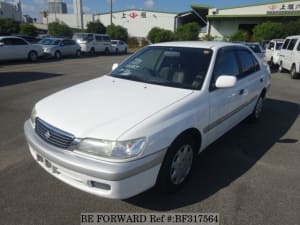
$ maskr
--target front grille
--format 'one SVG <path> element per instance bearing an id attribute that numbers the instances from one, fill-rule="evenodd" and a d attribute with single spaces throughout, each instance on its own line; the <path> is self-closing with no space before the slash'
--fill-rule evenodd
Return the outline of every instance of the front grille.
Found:
<path id="1" fill-rule="evenodd" d="M 35 129 L 35 131 L 38 135 L 40 137 L 45 141 L 48 143 L 58 147 L 66 149 L 69 148 L 75 138 L 74 135 L 68 133 L 52 126 L 47 123 L 39 118 L 36 118 Z"/>

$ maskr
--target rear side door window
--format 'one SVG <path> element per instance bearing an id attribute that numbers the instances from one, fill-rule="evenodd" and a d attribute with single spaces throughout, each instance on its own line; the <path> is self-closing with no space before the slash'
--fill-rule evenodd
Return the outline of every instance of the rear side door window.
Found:
<path id="1" fill-rule="evenodd" d="M 98 35 L 96 37 L 96 41 L 98 42 L 102 42 L 102 36 Z"/>

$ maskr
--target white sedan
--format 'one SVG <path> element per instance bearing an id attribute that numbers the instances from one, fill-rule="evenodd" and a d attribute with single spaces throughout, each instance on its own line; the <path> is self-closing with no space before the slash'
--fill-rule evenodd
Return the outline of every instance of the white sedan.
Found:
<path id="1" fill-rule="evenodd" d="M 108 198 L 124 199 L 138 194 L 156 185 L 164 192 L 174 192 L 183 186 L 190 175 L 197 154 L 240 122 L 248 117 L 255 121 L 261 116 L 266 95 L 270 82 L 270 73 L 268 69 L 250 49 L 241 45 L 217 42 L 171 42 L 148 46 L 139 51 L 119 65 L 115 64 L 112 73 L 58 92 L 38 102 L 33 109 L 31 117 L 24 125 L 25 133 L 31 154 L 38 164 L 52 175 L 64 182 L 85 192 Z"/>
<path id="2" fill-rule="evenodd" d="M 31 61 L 37 61 L 39 57 L 43 55 L 43 50 L 41 45 L 36 44 L 32 44 L 28 42 L 22 38 L 13 36 L 1 36 L 0 39 L 0 61 L 5 60 L 27 59 Z"/>
<path id="3" fill-rule="evenodd" d="M 112 49 L 112 53 L 116 53 L 116 54 L 120 53 L 127 54 L 128 49 L 128 45 L 123 41 L 121 40 L 111 40 Z"/>

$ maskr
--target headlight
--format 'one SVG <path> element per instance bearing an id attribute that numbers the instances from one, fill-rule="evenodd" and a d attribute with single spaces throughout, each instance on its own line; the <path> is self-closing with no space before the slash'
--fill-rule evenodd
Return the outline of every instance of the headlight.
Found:
<path id="1" fill-rule="evenodd" d="M 77 150 L 84 153 L 102 157 L 110 158 L 115 159 L 126 159 L 134 157 L 138 155 L 143 149 L 145 145 L 145 138 L 139 138 L 141 139 L 137 139 L 126 141 L 110 141 L 95 139 L 83 139 L 79 144 Z"/>
<path id="2" fill-rule="evenodd" d="M 35 124 L 35 120 L 37 115 L 35 107 L 34 107 L 31 113 L 30 119 L 32 124 L 34 125 Z"/>

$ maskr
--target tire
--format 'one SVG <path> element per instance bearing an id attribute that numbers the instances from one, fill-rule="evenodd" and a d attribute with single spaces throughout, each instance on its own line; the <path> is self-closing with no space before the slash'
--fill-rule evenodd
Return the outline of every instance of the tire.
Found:
<path id="1" fill-rule="evenodd" d="M 156 186 L 158 190 L 164 193 L 173 193 L 179 190 L 187 181 L 191 174 L 195 159 L 196 145 L 195 141 L 191 135 L 185 135 L 176 139 L 169 149 L 165 157 L 159 173 L 157 181 Z"/>
<path id="2" fill-rule="evenodd" d="M 107 55 L 109 55 L 110 52 L 108 48 L 105 48 L 104 54 Z"/>
<path id="3" fill-rule="evenodd" d="M 282 64 L 282 60 L 279 64 L 278 71 L 279 73 L 283 73 L 284 71 Z"/>
<path id="4" fill-rule="evenodd" d="M 96 54 L 96 52 L 94 48 L 91 48 L 90 51 L 90 55 L 95 56 Z"/>
<path id="5" fill-rule="evenodd" d="M 56 60 L 60 60 L 61 58 L 61 52 L 60 51 L 56 51 L 54 55 L 54 57 Z"/>
<path id="6" fill-rule="evenodd" d="M 255 107 L 252 113 L 249 117 L 250 122 L 257 122 L 261 117 L 263 110 L 264 106 L 264 102 L 265 98 L 263 94 L 261 94 L 258 99 L 256 103 Z"/>
<path id="7" fill-rule="evenodd" d="M 297 74 L 295 65 L 292 65 L 292 67 L 290 71 L 291 79 L 296 79 L 298 76 L 298 72 Z"/>
<path id="8" fill-rule="evenodd" d="M 273 59 L 273 58 L 272 56 L 269 62 L 270 68 L 274 68 L 275 66 Z"/>
<path id="9" fill-rule="evenodd" d="M 79 58 L 80 56 L 81 58 L 81 51 L 79 50 L 77 50 L 75 54 L 75 57 Z"/>
<path id="10" fill-rule="evenodd" d="M 32 62 L 36 62 L 38 60 L 38 56 L 37 52 L 33 51 L 30 51 L 28 55 L 28 60 Z"/>

